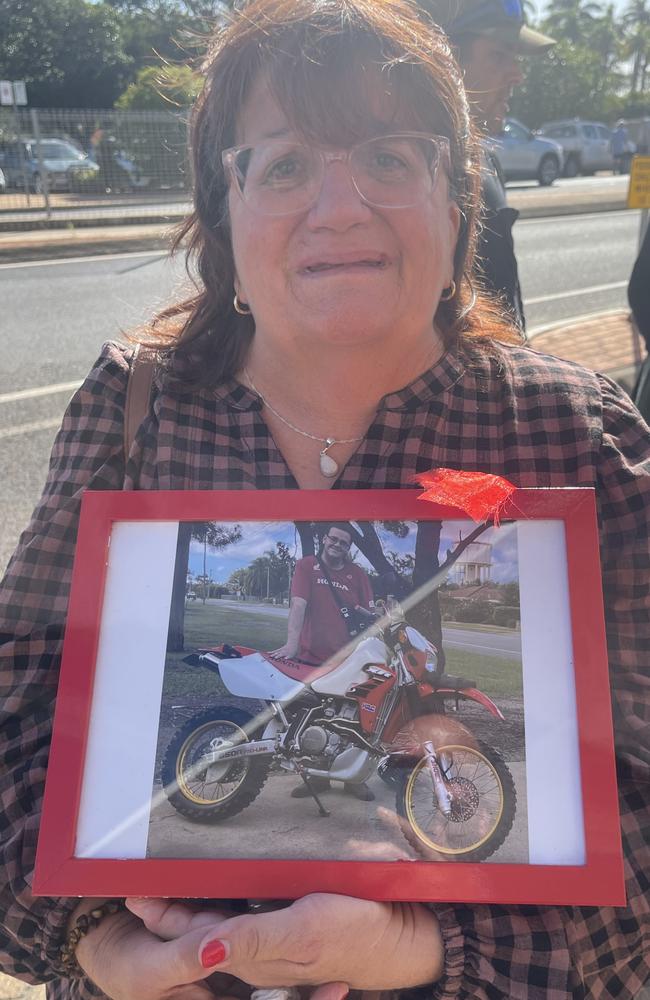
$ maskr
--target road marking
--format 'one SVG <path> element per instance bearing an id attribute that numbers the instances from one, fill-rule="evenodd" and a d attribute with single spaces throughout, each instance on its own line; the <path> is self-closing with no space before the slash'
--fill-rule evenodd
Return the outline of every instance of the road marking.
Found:
<path id="1" fill-rule="evenodd" d="M 522 655 L 519 650 L 505 647 L 490 646 L 472 643 L 467 640 L 456 640 L 445 638 L 444 643 L 449 646 L 454 646 L 464 648 L 466 647 L 469 651 L 480 650 L 484 651 L 488 653 L 504 655 L 508 657 L 517 658 Z"/>
<path id="2" fill-rule="evenodd" d="M 62 392 L 71 392 L 75 390 L 82 384 L 80 380 L 75 380 L 77 381 L 54 384 L 22 390 L 12 392 L 4 394 L 0 394 L 0 404 L 5 403 L 9 403 L 25 399 L 35 398 Z"/>
<path id="3" fill-rule="evenodd" d="M 112 254 L 84 256 L 37 261 L 15 262 L 0 264 L 0 270 L 9 269 L 52 266 L 65 264 L 84 263 L 103 261 L 109 261 L 147 257 L 157 257 L 170 255 L 168 250 L 153 250 L 149 251 L 129 252 Z"/>
<path id="4" fill-rule="evenodd" d="M 616 217 L 622 220 L 638 218 L 640 214 L 639 210 L 628 210 L 621 208 L 622 209 L 603 212 L 566 214 L 561 214 L 519 219 L 517 222 L 517 230 L 523 227 L 534 225 L 545 224 L 550 222 L 554 223 L 567 222 L 574 223 L 578 220 L 583 221 L 587 221 L 600 219 L 605 220 L 609 217 Z"/>
<path id="5" fill-rule="evenodd" d="M 3 439 L 24 434 L 40 431 L 57 427 L 61 424 L 61 416 L 37 421 L 4 429 L 0 429 L 0 439 Z"/>
<path id="6" fill-rule="evenodd" d="M 545 302 L 553 301 L 557 299 L 561 299 L 608 291 L 628 286 L 629 278 L 621 281 L 565 291 L 524 299 L 524 307 Z"/>

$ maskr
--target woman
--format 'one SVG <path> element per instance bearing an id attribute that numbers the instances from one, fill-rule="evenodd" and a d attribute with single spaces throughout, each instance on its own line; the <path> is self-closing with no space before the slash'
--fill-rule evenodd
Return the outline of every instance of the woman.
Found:
<path id="1" fill-rule="evenodd" d="M 647 779 L 647 700 L 642 699 L 648 642 L 648 433 L 624 396 L 609 380 L 503 342 L 517 340 L 505 323 L 473 292 L 467 279 L 475 236 L 477 157 L 460 77 L 441 35 L 400 0 L 255 0 L 217 37 L 194 121 L 195 211 L 185 227 L 203 282 L 194 300 L 164 314 L 155 331 L 165 354 L 148 413 L 125 462 L 121 443 L 130 351 L 110 344 L 72 401 L 55 445 L 46 491 L 10 565 L 5 588 L 5 658 L 0 672 L 5 699 L 3 799 L 6 819 L 2 851 L 8 878 L 1 897 L 7 970 L 34 982 L 70 973 L 60 951 L 70 925 L 101 901 L 33 900 L 29 886 L 80 495 L 84 488 L 412 488 L 414 474 L 438 465 L 500 473 L 521 486 L 594 486 L 598 489 L 630 903 L 627 911 L 449 905 L 381 904 L 339 896 L 312 895 L 278 912 L 227 917 L 206 902 L 201 912 L 156 901 L 130 900 L 128 912 L 104 913 L 73 950 L 83 977 L 52 984 L 51 996 L 154 1000 L 170 996 L 192 1000 L 232 991 L 227 979 L 204 978 L 217 971 L 258 986 L 319 984 L 320 997 L 339 1000 L 349 987 L 369 990 L 422 988 L 433 996 L 538 998 L 633 995 L 647 972 L 647 903 L 641 889 L 644 843 L 641 786 Z"/>

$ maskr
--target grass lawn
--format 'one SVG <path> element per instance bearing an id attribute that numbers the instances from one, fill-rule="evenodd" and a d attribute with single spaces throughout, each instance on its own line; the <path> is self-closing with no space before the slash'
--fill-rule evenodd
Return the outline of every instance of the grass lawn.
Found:
<path id="1" fill-rule="evenodd" d="M 224 642 L 265 650 L 277 648 L 286 641 L 286 618 L 272 613 L 268 615 L 246 611 L 245 605 L 238 609 L 211 604 L 204 605 L 197 603 L 185 609 L 185 644 L 188 651 L 198 647 L 218 645 Z M 521 664 L 517 661 L 453 648 L 446 651 L 446 672 L 453 675 L 461 675 L 476 681 L 478 687 L 491 697 L 522 697 Z M 204 695 L 209 698 L 223 692 L 223 687 L 216 674 L 204 667 L 193 667 L 182 662 L 182 654 L 170 654 L 167 659 L 163 696 L 171 697 Z"/>
<path id="2" fill-rule="evenodd" d="M 522 670 L 521 661 L 476 653 L 456 648 L 445 650 L 446 659 L 445 672 L 455 676 L 462 676 L 475 681 L 477 687 L 491 698 L 504 697 L 523 697 Z"/>
<path id="3" fill-rule="evenodd" d="M 227 642 L 233 645 L 243 645 L 262 650 L 269 650 L 279 647 L 286 641 L 287 629 L 287 616 L 281 616 L 272 613 L 266 614 L 247 611 L 245 604 L 236 609 L 216 604 L 205 604 L 196 602 L 186 608 L 185 615 L 185 644 L 188 649 L 217 645 Z"/>

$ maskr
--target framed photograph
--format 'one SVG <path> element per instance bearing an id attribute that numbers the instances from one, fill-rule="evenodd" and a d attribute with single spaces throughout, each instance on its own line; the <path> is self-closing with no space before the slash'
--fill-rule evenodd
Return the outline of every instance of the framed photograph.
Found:
<path id="1" fill-rule="evenodd" d="M 83 501 L 34 888 L 45 895 L 292 898 L 317 890 L 379 899 L 588 905 L 624 903 L 624 896 L 595 503 L 590 489 L 516 490 L 495 523 L 476 524 L 459 510 L 418 499 L 418 491 L 154 492 L 87 493 Z"/>

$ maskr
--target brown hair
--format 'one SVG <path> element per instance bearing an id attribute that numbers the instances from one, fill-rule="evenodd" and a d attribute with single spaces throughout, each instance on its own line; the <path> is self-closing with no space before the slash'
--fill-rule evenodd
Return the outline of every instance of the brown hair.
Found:
<path id="1" fill-rule="evenodd" d="M 460 73 L 442 31 L 406 0 L 252 0 L 235 11 L 228 24 L 214 35 L 205 66 L 206 82 L 193 111 L 190 137 L 194 177 L 194 210 L 177 231 L 174 250 L 186 240 L 190 259 L 201 280 L 196 295 L 161 312 L 153 322 L 147 342 L 173 350 L 185 377 L 195 383 L 213 385 L 237 372 L 242 366 L 254 332 L 254 318 L 238 314 L 233 308 L 234 268 L 227 209 L 228 185 L 220 154 L 235 143 L 238 116 L 255 80 L 262 74 L 293 127 L 303 136 L 343 147 L 378 132 L 372 117 L 372 90 L 378 75 L 386 79 L 388 98 L 399 126 L 448 136 L 451 149 L 449 176 L 451 192 L 461 211 L 461 223 L 454 261 L 455 296 L 439 305 L 435 319 L 448 344 L 460 335 L 508 340 L 517 339 L 502 310 L 473 291 L 468 275 L 473 261 L 479 193 L 478 150 Z"/>

